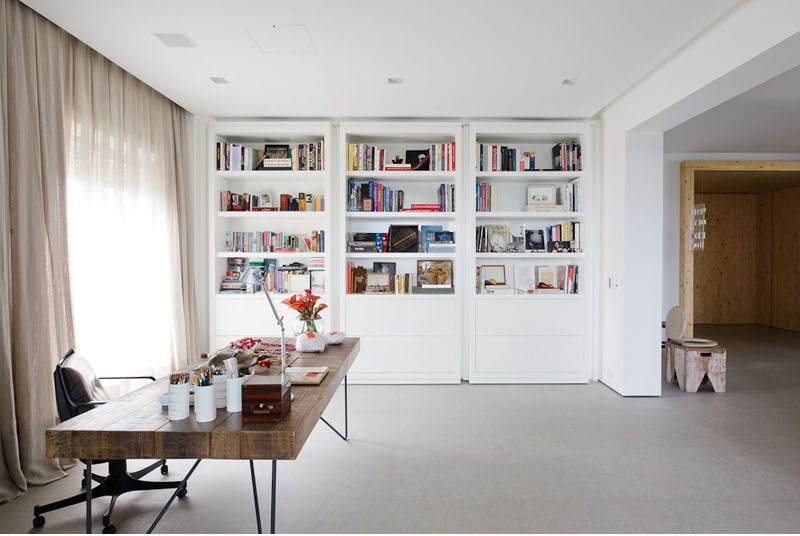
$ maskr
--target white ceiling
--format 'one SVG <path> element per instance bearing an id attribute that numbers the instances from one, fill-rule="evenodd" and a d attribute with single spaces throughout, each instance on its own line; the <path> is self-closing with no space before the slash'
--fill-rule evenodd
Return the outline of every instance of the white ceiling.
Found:
<path id="1" fill-rule="evenodd" d="M 735 0 L 525 0 L 505 1 L 414 0 L 403 2 L 380 0 L 324 1 L 194 0 L 24 0 L 25 3 L 195 114 L 224 117 L 591 117 L 735 4 Z M 278 47 L 289 46 L 290 51 L 262 52 L 272 25 L 304 25 L 306 30 L 289 27 Z M 198 48 L 166 48 L 152 33 L 185 33 Z M 225 76 L 231 84 L 213 85 L 210 76 Z M 404 85 L 387 85 L 387 77 L 403 77 Z M 564 78 L 578 78 L 576 86 L 562 88 Z"/>
<path id="2" fill-rule="evenodd" d="M 800 152 L 800 67 L 796 67 L 689 120 L 665 133 L 664 142 L 665 152 L 674 153 L 697 152 L 720 153 L 785 153 Z"/>

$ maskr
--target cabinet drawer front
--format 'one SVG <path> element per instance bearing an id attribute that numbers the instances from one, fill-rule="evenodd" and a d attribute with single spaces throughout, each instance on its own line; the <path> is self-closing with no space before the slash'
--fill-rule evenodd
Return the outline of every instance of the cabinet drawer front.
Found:
<path id="1" fill-rule="evenodd" d="M 579 373 L 586 370 L 584 337 L 568 336 L 476 336 L 476 371 L 488 373 L 510 373 L 514 372 L 535 373 Z"/>
<path id="2" fill-rule="evenodd" d="M 446 335 L 451 339 L 455 330 L 457 318 L 454 300 L 399 299 L 392 302 L 388 297 L 380 301 L 376 300 L 351 298 L 347 304 L 345 330 L 348 335 L 355 336 L 382 335 L 409 336 L 441 334 Z"/>
<path id="3" fill-rule="evenodd" d="M 358 356 L 353 365 L 352 371 L 358 373 L 387 373 L 406 374 L 443 373 L 452 372 L 457 369 L 457 360 L 454 337 L 433 336 L 418 336 L 405 338 L 374 336 L 366 336 L 361 339 L 361 348 Z"/>
<path id="4" fill-rule="evenodd" d="M 585 302 L 581 300 L 546 300 L 541 301 L 516 299 L 482 300 L 476 303 L 476 335 L 515 335 L 520 336 L 543 335 L 554 335 L 575 336 L 584 334 L 585 314 Z"/>

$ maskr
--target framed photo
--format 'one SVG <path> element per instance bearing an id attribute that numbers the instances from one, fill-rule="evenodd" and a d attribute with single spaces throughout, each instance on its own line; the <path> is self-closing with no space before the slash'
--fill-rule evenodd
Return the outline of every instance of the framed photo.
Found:
<path id="1" fill-rule="evenodd" d="M 388 234 L 389 244 L 389 252 L 418 252 L 419 236 L 419 230 L 417 226 L 413 225 L 390 225 Z"/>
<path id="2" fill-rule="evenodd" d="M 373 273 L 388 274 L 389 278 L 389 291 L 394 292 L 395 288 L 394 287 L 396 271 L 396 262 L 373 262 Z"/>
<path id="3" fill-rule="evenodd" d="M 378 273 L 372 272 L 366 274 L 366 293 L 379 294 L 390 293 L 390 283 L 391 279 L 389 273 Z"/>
<path id="4" fill-rule="evenodd" d="M 453 288 L 453 260 L 417 260 L 417 286 L 425 288 Z"/>
<path id="5" fill-rule="evenodd" d="M 405 157 L 405 162 L 411 165 L 411 168 L 415 170 L 429 170 L 429 163 L 423 165 L 423 163 L 428 156 L 430 150 L 424 149 L 426 150 L 406 150 Z"/>
<path id="6" fill-rule="evenodd" d="M 480 276 L 482 287 L 503 286 L 507 285 L 506 278 L 506 269 L 505 265 L 482 265 L 480 268 Z"/>
<path id="7" fill-rule="evenodd" d="M 557 187 L 552 184 L 527 184 L 527 206 L 535 208 L 551 208 L 557 206 Z"/>
<path id="8" fill-rule="evenodd" d="M 525 251 L 525 223 L 513 224 L 509 226 L 509 241 L 506 250 L 507 252 L 516 253 L 521 253 Z"/>
<path id="9" fill-rule="evenodd" d="M 317 294 L 321 294 L 325 292 L 325 270 L 311 270 L 310 273 L 310 287 L 313 293 Z"/>
<path id="10" fill-rule="evenodd" d="M 279 144 L 266 144 L 264 151 L 264 159 L 261 168 L 269 170 L 292 170 L 292 160 L 290 156 L 290 150 L 289 145 Z"/>
<path id="11" fill-rule="evenodd" d="M 545 252 L 546 248 L 544 235 L 544 231 L 541 229 L 536 230 L 525 230 L 525 252 Z"/>
<path id="12" fill-rule="evenodd" d="M 508 224 L 493 224 L 485 226 L 487 227 L 488 244 L 490 252 L 497 253 L 507 252 L 509 237 Z"/>

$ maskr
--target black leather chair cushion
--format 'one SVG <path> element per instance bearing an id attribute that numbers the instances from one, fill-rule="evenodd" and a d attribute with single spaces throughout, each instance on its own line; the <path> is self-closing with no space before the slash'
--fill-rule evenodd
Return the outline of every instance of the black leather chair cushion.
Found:
<path id="1" fill-rule="evenodd" d="M 69 397 L 74 403 L 108 402 L 110 398 L 108 394 L 100 382 L 87 360 L 78 354 L 72 354 L 62 367 L 65 384 Z"/>

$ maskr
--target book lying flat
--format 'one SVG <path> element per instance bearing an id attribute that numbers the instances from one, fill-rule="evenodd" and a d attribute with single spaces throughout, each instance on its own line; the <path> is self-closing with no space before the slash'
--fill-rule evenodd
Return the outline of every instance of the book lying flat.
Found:
<path id="1" fill-rule="evenodd" d="M 328 371 L 328 367 L 324 366 L 322 367 L 287 367 L 286 372 L 290 380 L 293 385 L 319 385 L 323 380 Z"/>

